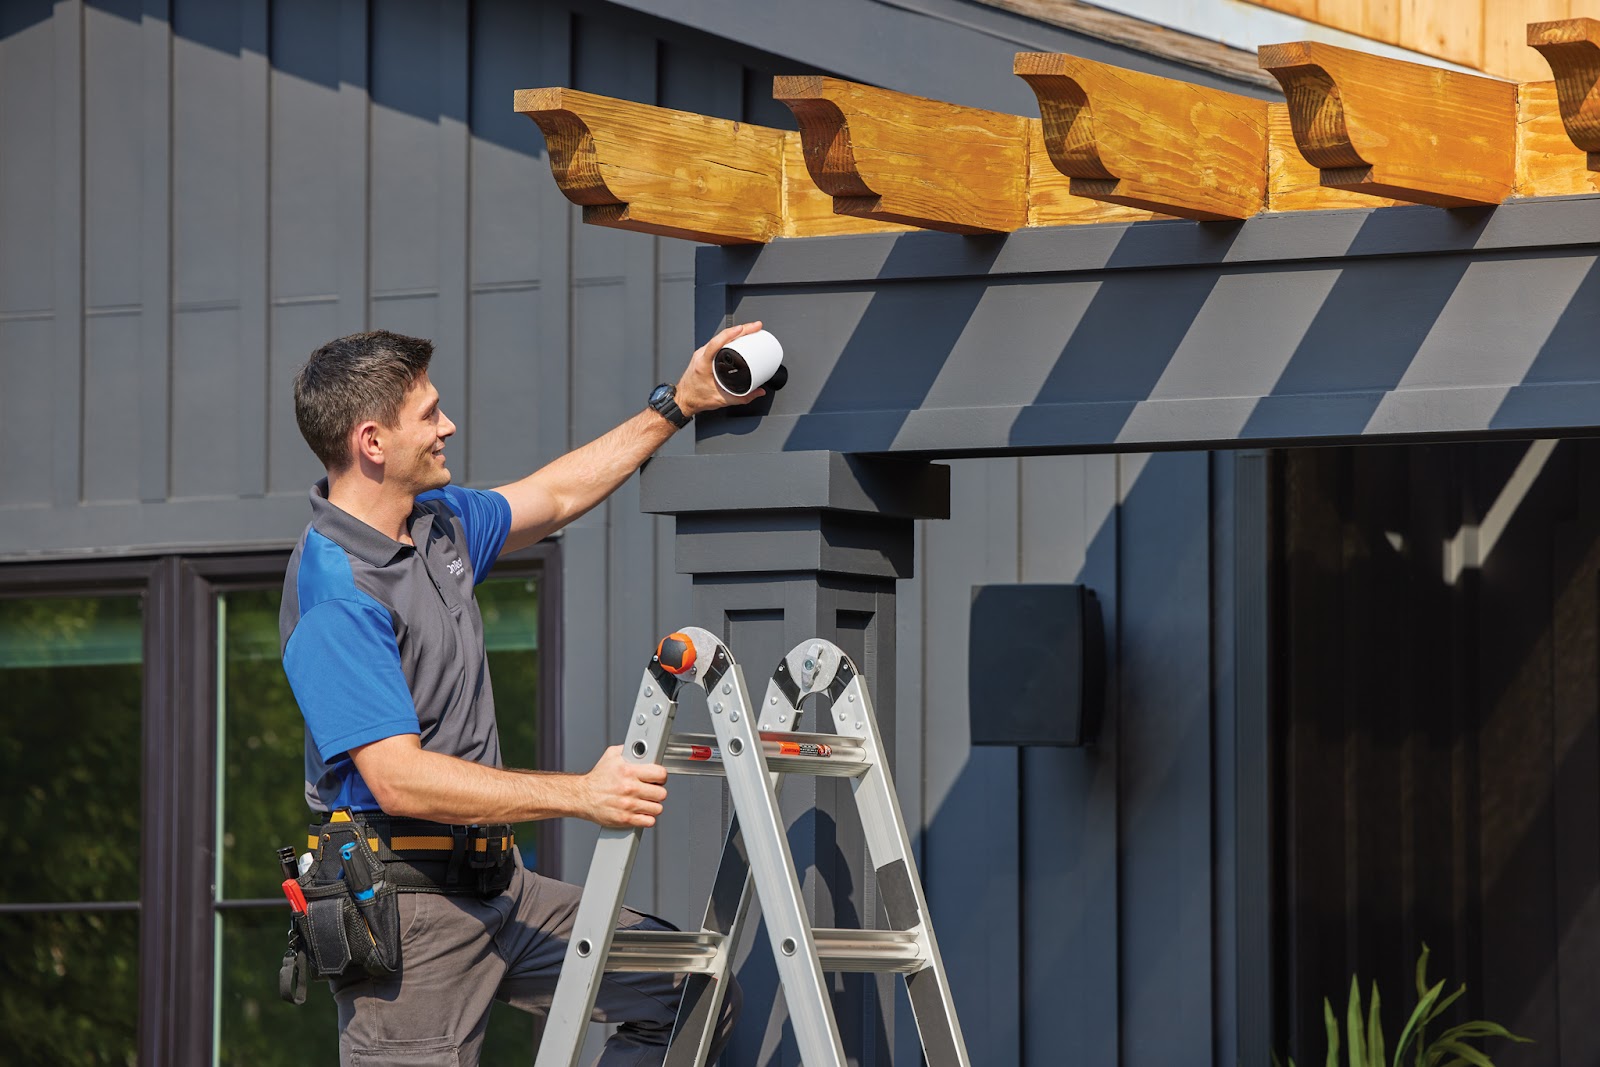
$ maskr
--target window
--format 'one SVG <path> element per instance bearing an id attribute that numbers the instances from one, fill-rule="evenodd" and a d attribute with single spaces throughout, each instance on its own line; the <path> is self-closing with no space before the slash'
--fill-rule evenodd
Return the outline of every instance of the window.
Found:
<path id="1" fill-rule="evenodd" d="M 0 791 L 8 824 L 7 862 L 0 866 L 0 1032 L 14 1062 L 64 1064 L 133 1063 L 136 1054 L 139 1001 L 140 792 L 143 665 L 143 596 L 134 590 L 93 595 L 0 597 L 0 692 L 5 710 L 0 719 Z"/>
<path id="2" fill-rule="evenodd" d="M 302 795 L 304 726 L 281 668 L 278 623 L 282 559 L 266 583 L 238 577 L 215 588 L 217 754 L 214 1063 L 258 1067 L 293 1067 L 326 1059 L 336 1039 L 336 1011 L 325 984 L 315 982 L 305 1005 L 296 1008 L 278 998 L 275 974 L 286 944 L 288 922 L 276 852 L 284 844 L 303 852 L 308 812 Z M 547 707 L 538 641 L 544 612 L 542 554 L 526 560 L 507 560 L 476 590 L 485 625 L 504 760 L 508 766 L 539 766 L 542 710 Z M 526 1062 L 534 1045 L 533 1019 L 522 1012 L 496 1005 L 485 1040 L 483 1062 Z M 540 855 L 539 838 L 548 828 L 536 824 L 517 828 L 526 863 Z"/>
<path id="3" fill-rule="evenodd" d="M 51 1065 L 211 1062 L 259 1067 L 324 1062 L 335 1052 L 336 1013 L 325 984 L 315 984 L 305 1006 L 293 1007 L 278 999 L 276 974 L 289 925 L 275 850 L 285 844 L 304 848 L 303 725 L 281 669 L 277 621 L 285 554 L 179 558 L 107 564 L 0 565 L 0 797 L 6 801 L 13 858 L 0 877 L 0 1062 Z M 479 588 L 505 762 L 513 767 L 555 764 L 553 657 L 546 657 L 558 613 L 553 545 L 507 557 Z M 532 1017 L 498 1006 L 485 1043 L 484 1062 L 527 1062 L 535 1041 Z M 525 863 L 556 855 L 553 822 L 518 827 Z"/>

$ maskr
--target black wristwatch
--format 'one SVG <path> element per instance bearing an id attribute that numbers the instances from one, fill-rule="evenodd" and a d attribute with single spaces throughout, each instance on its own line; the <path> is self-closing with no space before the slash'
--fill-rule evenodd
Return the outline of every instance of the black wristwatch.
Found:
<path id="1" fill-rule="evenodd" d="M 647 406 L 661 415 L 676 428 L 682 428 L 690 422 L 692 417 L 684 413 L 676 403 L 676 390 L 674 384 L 662 383 L 651 392 Z"/>

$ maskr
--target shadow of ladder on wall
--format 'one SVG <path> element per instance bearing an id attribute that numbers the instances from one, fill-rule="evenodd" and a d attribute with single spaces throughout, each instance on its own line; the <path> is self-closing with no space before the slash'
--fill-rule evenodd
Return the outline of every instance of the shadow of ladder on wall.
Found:
<path id="1" fill-rule="evenodd" d="M 701 1067 L 705 1062 L 753 888 L 761 903 L 798 1050 L 807 1067 L 846 1067 L 847 1061 L 823 976 L 825 972 L 898 972 L 904 976 L 928 1067 L 971 1067 L 950 993 L 867 691 L 855 664 L 831 642 L 813 638 L 794 647 L 773 672 L 760 707 L 752 705 L 742 672 L 721 640 L 702 628 L 689 628 L 663 640 L 641 681 L 624 746 L 626 760 L 664 765 L 670 773 L 726 775 L 734 810 L 701 931 L 617 931 L 616 924 L 643 830 L 601 830 L 535 1067 L 575 1067 L 604 971 L 687 972 L 684 996 L 665 1063 L 670 1067 Z M 808 919 L 776 796 L 784 773 L 849 777 L 891 929 L 813 929 Z M 671 734 L 679 689 L 688 683 L 706 690 L 714 735 Z M 836 733 L 798 733 L 803 699 L 821 695 Z"/>

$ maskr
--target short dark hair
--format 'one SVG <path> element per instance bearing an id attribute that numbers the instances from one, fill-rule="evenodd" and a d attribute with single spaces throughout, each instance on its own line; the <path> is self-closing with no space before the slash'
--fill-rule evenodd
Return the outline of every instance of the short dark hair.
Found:
<path id="1" fill-rule="evenodd" d="M 356 424 L 371 419 L 391 427 L 396 424 L 405 395 L 419 376 L 427 370 L 434 349 L 431 341 L 379 330 L 337 338 L 316 350 L 294 378 L 295 416 L 304 439 L 325 467 L 332 471 L 343 470 L 350 462 L 348 435 Z"/>

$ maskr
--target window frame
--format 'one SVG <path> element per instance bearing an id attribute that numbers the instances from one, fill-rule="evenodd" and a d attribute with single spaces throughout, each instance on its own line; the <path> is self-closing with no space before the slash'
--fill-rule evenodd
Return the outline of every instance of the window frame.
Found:
<path id="1" fill-rule="evenodd" d="M 213 1055 L 216 914 L 220 911 L 262 906 L 269 900 L 218 901 L 215 888 L 218 708 L 217 596 L 228 591 L 258 589 L 281 582 L 290 552 L 280 550 L 0 563 L 0 598 L 139 595 L 144 600 L 140 773 L 141 832 L 138 899 L 129 901 L 0 904 L 0 913 L 91 911 L 139 911 L 137 1054 L 142 1063 L 210 1063 Z M 550 539 L 497 560 L 494 576 L 539 575 L 540 730 L 544 761 L 551 767 L 561 766 L 562 578 L 559 542 Z M 560 857 L 560 820 L 546 820 L 533 840 L 548 870 Z"/>

